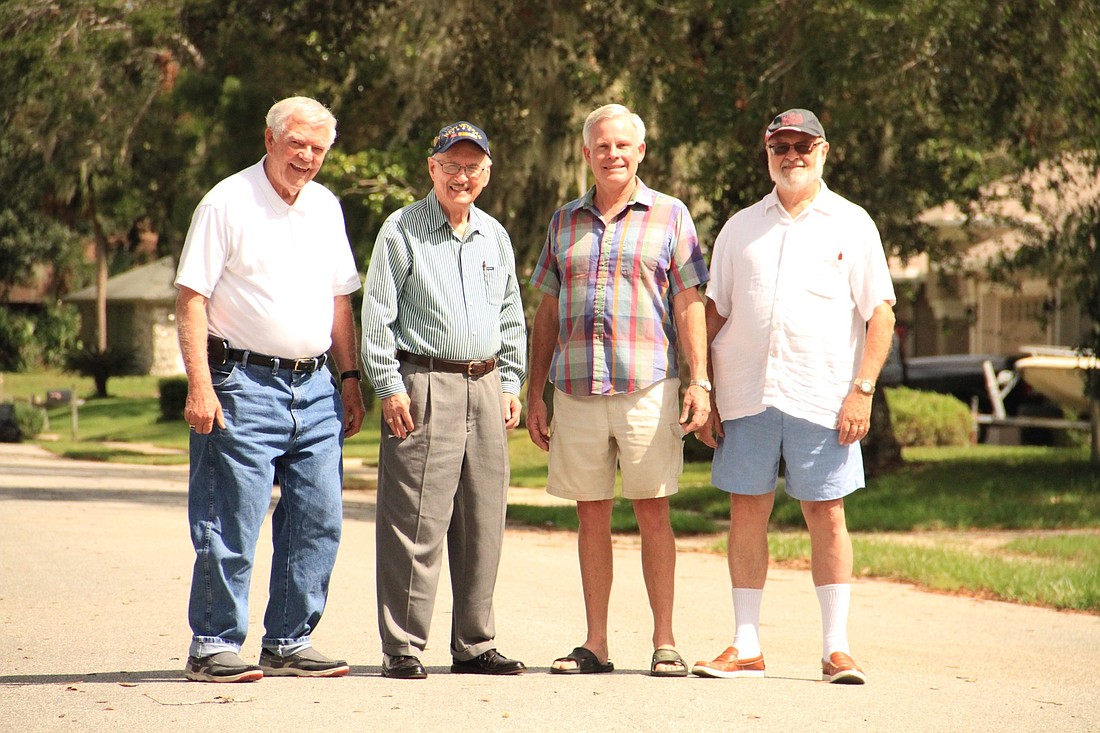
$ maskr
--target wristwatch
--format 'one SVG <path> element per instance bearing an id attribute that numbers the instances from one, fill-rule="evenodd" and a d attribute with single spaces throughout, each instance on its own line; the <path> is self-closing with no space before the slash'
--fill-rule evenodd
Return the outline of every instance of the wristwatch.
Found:
<path id="1" fill-rule="evenodd" d="M 858 379 L 854 381 L 854 385 L 859 393 L 866 396 L 874 395 L 876 387 L 874 382 L 868 379 Z"/>
<path id="2" fill-rule="evenodd" d="M 340 374 L 340 382 L 350 378 L 360 380 L 361 376 L 360 370 L 356 369 L 345 371 Z"/>
<path id="3" fill-rule="evenodd" d="M 712 390 L 712 385 L 710 381 L 705 379 L 693 379 L 689 381 L 689 386 L 698 386 L 705 390 L 706 392 L 710 393 Z"/>

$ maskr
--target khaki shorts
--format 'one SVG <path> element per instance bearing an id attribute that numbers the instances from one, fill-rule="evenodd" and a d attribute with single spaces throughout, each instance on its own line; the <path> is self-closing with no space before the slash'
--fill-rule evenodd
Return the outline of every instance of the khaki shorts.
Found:
<path id="1" fill-rule="evenodd" d="M 573 396 L 555 390 L 549 457 L 548 493 L 558 497 L 582 501 L 614 499 L 616 463 L 620 467 L 623 479 L 622 496 L 631 499 L 645 499 L 669 496 L 678 491 L 678 480 L 683 468 L 683 430 L 679 422 L 679 379 L 666 379 L 640 391 L 610 396 Z"/>

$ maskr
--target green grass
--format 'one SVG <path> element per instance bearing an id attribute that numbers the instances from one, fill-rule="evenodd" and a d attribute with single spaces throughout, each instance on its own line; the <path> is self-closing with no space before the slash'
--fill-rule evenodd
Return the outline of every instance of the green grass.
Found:
<path id="1" fill-rule="evenodd" d="M 853 536 L 856 575 L 910 582 L 928 589 L 1100 614 L 1100 531 L 1020 537 L 1009 535 L 969 536 L 965 533 L 925 533 L 901 537 L 888 535 Z M 769 535 L 769 552 L 775 562 L 808 566 L 810 555 L 809 535 L 804 532 L 774 532 Z M 724 541 L 716 544 L 715 549 L 724 552 L 725 545 Z"/>

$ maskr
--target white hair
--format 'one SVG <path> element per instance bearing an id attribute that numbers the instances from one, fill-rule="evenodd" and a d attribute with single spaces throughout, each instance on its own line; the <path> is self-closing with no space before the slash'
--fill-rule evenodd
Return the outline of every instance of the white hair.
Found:
<path id="1" fill-rule="evenodd" d="M 641 118 L 622 105 L 605 105 L 602 107 L 598 107 L 590 112 L 584 122 L 584 146 L 586 147 L 592 143 L 592 130 L 600 121 L 624 118 L 630 121 L 638 135 L 636 142 L 640 144 L 646 141 L 646 123 L 641 121 Z"/>
<path id="2" fill-rule="evenodd" d="M 626 107 L 620 104 L 607 104 L 596 109 L 587 116 L 583 126 L 583 140 L 586 147 L 590 146 L 592 129 L 602 120 L 624 118 L 629 119 L 636 131 L 638 144 L 644 143 L 646 130 L 644 123 L 639 116 Z"/>
<path id="3" fill-rule="evenodd" d="M 311 98 L 299 96 L 295 96 L 278 101 L 268 111 L 266 117 L 266 124 L 273 132 L 276 139 L 281 139 L 292 119 L 297 120 L 311 126 L 326 126 L 330 132 L 328 143 L 330 147 L 336 138 L 336 118 L 323 104 Z"/>

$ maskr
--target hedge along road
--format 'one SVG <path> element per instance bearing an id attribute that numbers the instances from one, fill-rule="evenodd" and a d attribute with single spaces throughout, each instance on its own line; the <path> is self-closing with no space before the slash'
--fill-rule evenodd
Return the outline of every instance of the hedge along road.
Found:
<path id="1" fill-rule="evenodd" d="M 773 569 L 765 594 L 762 634 L 769 675 L 765 680 L 659 679 L 648 676 L 651 626 L 635 537 L 616 538 L 616 578 L 611 601 L 611 651 L 616 673 L 596 676 L 550 675 L 549 664 L 585 638 L 574 534 L 566 532 L 509 529 L 495 598 L 500 651 L 528 663 L 527 675 L 496 679 L 448 674 L 449 584 L 444 573 L 429 647 L 422 658 L 430 673 L 426 681 L 381 679 L 374 590 L 373 493 L 360 491 L 346 493 L 344 535 L 326 614 L 314 638 L 319 650 L 349 659 L 353 672 L 343 679 L 267 679 L 243 686 L 185 682 L 181 672 L 189 636 L 186 608 L 193 554 L 186 529 L 186 469 L 93 464 L 60 460 L 33 446 L 3 445 L 0 449 L 0 701 L 0 731 L 235 730 L 395 727 L 407 730 L 628 731 L 647 730 L 1100 731 L 1100 704 L 1094 672 L 1100 649 L 1100 617 L 928 593 L 895 582 L 857 581 L 848 635 L 870 682 L 862 687 L 832 686 L 819 681 L 820 625 L 816 600 L 807 571 Z M 678 647 L 689 663 L 718 655 L 732 637 L 732 613 L 725 557 L 709 553 L 681 552 L 678 558 L 676 616 Z M 268 573 L 269 526 L 264 532 L 253 580 L 252 627 L 242 655 L 257 657 Z"/>

